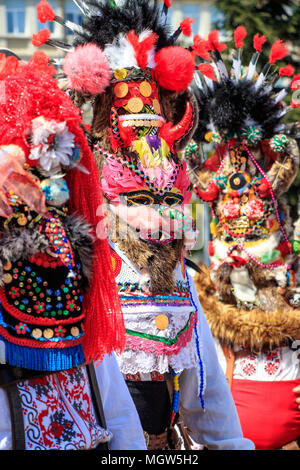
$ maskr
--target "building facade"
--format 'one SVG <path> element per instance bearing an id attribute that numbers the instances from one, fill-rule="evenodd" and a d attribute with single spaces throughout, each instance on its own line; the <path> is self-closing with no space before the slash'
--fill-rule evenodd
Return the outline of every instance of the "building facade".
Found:
<path id="1" fill-rule="evenodd" d="M 53 39 L 68 40 L 69 32 L 62 26 L 56 23 L 42 24 L 38 22 L 36 15 L 36 6 L 40 0 L 0 0 L 0 48 L 7 48 L 12 50 L 23 59 L 26 60 L 31 57 L 35 49 L 32 45 L 31 38 L 38 30 L 47 27 L 51 30 Z M 215 18 L 216 13 L 213 1 L 191 0 L 186 1 L 182 0 L 178 1 L 174 0 L 170 9 L 169 21 L 176 30 L 183 18 L 190 17 L 195 19 L 193 26 L 193 34 L 199 34 L 206 38 L 211 26 L 212 18 Z M 80 24 L 81 18 L 81 12 L 72 0 L 48 0 L 57 15 Z M 52 48 L 45 46 L 45 50 L 49 56 L 54 57 L 59 56 L 59 52 Z"/>

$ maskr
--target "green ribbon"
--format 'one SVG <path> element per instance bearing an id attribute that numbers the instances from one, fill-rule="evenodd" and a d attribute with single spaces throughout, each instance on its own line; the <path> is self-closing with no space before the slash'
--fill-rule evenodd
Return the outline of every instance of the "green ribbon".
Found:
<path id="1" fill-rule="evenodd" d="M 183 329 L 172 339 L 163 338 L 158 336 L 134 331 L 135 330 L 126 329 L 126 333 L 133 336 L 137 336 L 146 339 L 162 342 L 168 345 L 172 345 L 176 343 L 181 335 L 182 334 L 189 328 L 191 320 L 191 318 L 194 312 L 191 312 L 187 323 Z"/>

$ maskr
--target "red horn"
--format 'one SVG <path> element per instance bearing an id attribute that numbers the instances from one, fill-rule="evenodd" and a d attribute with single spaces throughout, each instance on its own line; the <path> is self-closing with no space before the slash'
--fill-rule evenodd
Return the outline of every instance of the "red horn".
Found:
<path id="1" fill-rule="evenodd" d="M 187 135 L 191 129 L 194 121 L 194 110 L 190 102 L 187 100 L 185 113 L 183 117 L 179 123 L 173 126 L 174 125 L 170 122 L 165 123 L 161 128 L 160 133 L 160 137 L 164 139 L 170 147 L 173 152 L 174 150 L 174 144 L 179 141 L 183 139 L 185 135 Z"/>

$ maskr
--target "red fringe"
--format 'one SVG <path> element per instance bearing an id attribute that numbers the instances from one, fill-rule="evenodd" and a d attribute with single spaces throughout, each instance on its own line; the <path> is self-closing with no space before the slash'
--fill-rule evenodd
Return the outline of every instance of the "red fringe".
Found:
<path id="1" fill-rule="evenodd" d="M 42 23 L 44 23 L 48 21 L 53 22 L 54 19 L 56 15 L 51 6 L 47 1 L 48 0 L 41 0 L 39 4 L 37 6 L 37 16 L 38 20 Z"/>
<path id="2" fill-rule="evenodd" d="M 125 345 L 125 329 L 121 307 L 114 276 L 108 242 L 104 230 L 103 218 L 98 214 L 102 213 L 103 195 L 100 187 L 99 172 L 94 157 L 84 137 L 81 129 L 69 129 L 75 134 L 82 149 L 82 159 L 80 163 L 90 172 L 87 174 L 75 169 L 67 174 L 68 186 L 73 197 L 70 203 L 70 211 L 79 213 L 93 226 L 96 240 L 94 248 L 93 273 L 90 287 L 84 298 L 83 306 L 85 314 L 85 334 L 83 338 L 83 348 L 86 362 L 101 360 L 105 354 L 110 354 L 114 351 L 121 352 Z"/>
<path id="3" fill-rule="evenodd" d="M 285 57 L 289 54 L 289 52 L 286 46 L 283 42 L 283 41 L 279 39 L 272 45 L 271 50 L 271 52 L 269 58 L 269 63 L 273 66 L 275 62 Z"/>
<path id="4" fill-rule="evenodd" d="M 247 31 L 245 27 L 243 26 L 239 26 L 235 29 L 234 34 L 235 43 L 237 48 L 242 48 L 244 44 L 243 45 L 243 40 L 246 36 L 247 35 Z"/>

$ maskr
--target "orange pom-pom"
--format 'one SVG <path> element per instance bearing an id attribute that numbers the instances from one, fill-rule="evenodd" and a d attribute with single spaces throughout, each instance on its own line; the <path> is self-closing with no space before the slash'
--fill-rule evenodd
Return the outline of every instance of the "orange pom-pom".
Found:
<path id="1" fill-rule="evenodd" d="M 235 43 L 237 48 L 242 48 L 243 46 L 243 39 L 246 37 L 247 33 L 246 28 L 243 26 L 239 26 L 235 29 L 234 34 Z"/>
<path id="2" fill-rule="evenodd" d="M 188 37 L 191 36 L 192 32 L 192 28 L 191 26 L 195 21 L 195 19 L 189 18 L 185 18 L 180 24 L 180 28 L 183 34 Z"/>
<path id="3" fill-rule="evenodd" d="M 51 33 L 49 29 L 47 27 L 46 29 L 40 30 L 37 34 L 33 34 L 32 38 L 32 42 L 33 46 L 38 47 L 42 46 L 44 44 L 50 39 Z"/>
<path id="4" fill-rule="evenodd" d="M 37 6 L 37 14 L 38 20 L 42 23 L 44 23 L 48 21 L 53 22 L 56 15 L 51 6 L 47 1 L 48 0 L 41 0 L 39 4 Z"/>
<path id="5" fill-rule="evenodd" d="M 289 52 L 286 46 L 283 42 L 282 40 L 278 39 L 279 40 L 275 41 L 271 48 L 271 50 L 269 58 L 269 64 L 274 65 L 276 61 L 277 61 L 285 57 L 289 54 Z"/>

